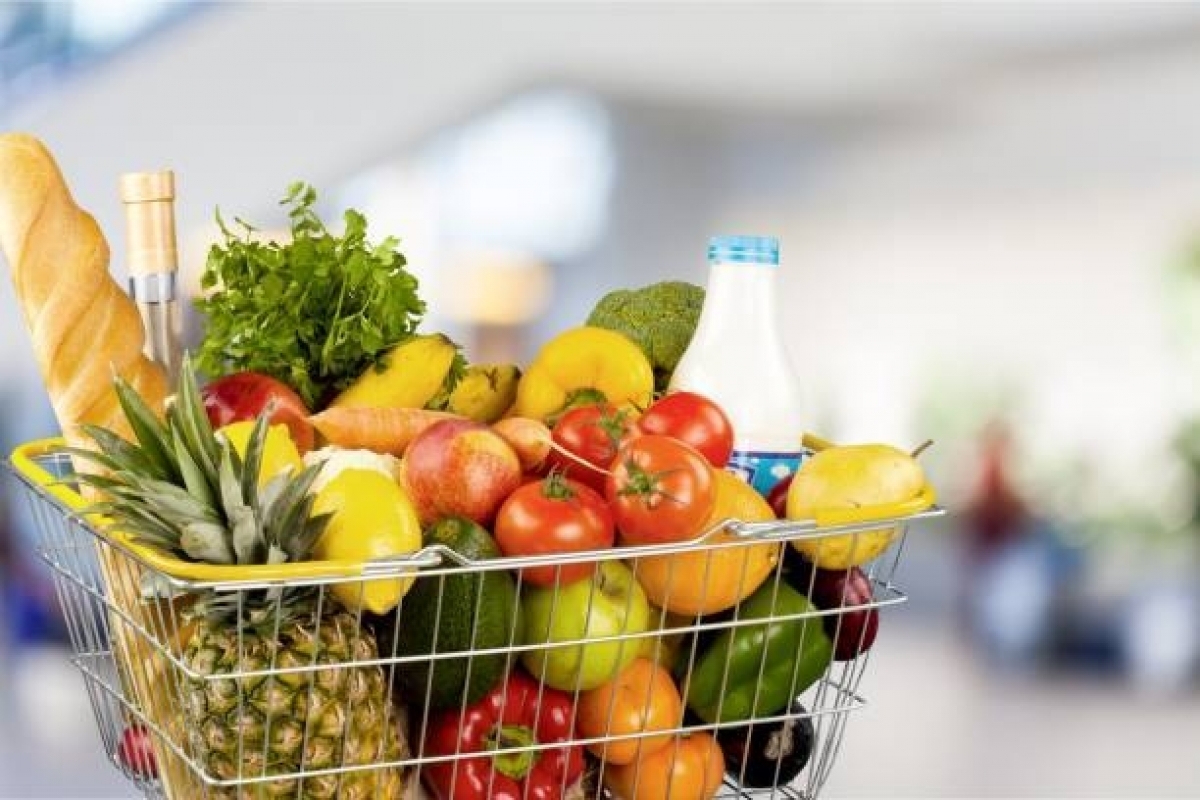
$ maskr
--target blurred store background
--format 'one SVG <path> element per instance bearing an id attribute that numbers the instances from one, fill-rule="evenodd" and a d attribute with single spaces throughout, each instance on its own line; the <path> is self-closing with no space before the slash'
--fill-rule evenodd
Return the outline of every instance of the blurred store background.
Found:
<path id="1" fill-rule="evenodd" d="M 581 321 L 601 292 L 672 277 L 703 283 L 708 235 L 751 231 L 781 237 L 786 335 L 810 397 L 810 427 L 842 441 L 938 442 L 925 460 L 952 514 L 910 536 L 899 576 L 913 602 L 889 613 L 862 687 L 872 704 L 852 721 L 829 797 L 1200 796 L 1200 267 L 1200 4 L 943 4 L 215 4 L 78 1 L 0 4 L 0 128 L 34 131 L 53 148 L 77 196 L 108 232 L 119 272 L 123 245 L 115 176 L 126 170 L 174 168 L 185 276 L 194 291 L 214 231 L 213 208 L 269 226 L 283 224 L 275 203 L 295 178 L 319 187 L 324 213 L 361 208 L 378 236 L 398 234 L 432 307 L 427 326 L 452 331 L 476 358 L 525 358 L 548 333 Z M 129 797 L 100 750 L 81 683 L 68 665 L 52 593 L 11 482 L 0 505 L 0 797 Z M 0 446 L 54 431 L 8 280 L 0 281 Z"/>

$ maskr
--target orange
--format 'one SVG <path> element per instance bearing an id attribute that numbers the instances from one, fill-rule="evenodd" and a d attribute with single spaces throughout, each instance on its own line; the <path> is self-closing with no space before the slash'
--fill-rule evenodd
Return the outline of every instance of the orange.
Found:
<path id="1" fill-rule="evenodd" d="M 611 681 L 595 689 L 581 694 L 576 707 L 578 731 L 586 738 L 608 737 L 605 741 L 587 745 L 589 750 L 609 764 L 627 764 L 666 746 L 672 741 L 672 734 L 631 738 L 639 734 L 662 730 L 669 731 L 680 725 L 683 715 L 682 699 L 670 674 L 661 666 L 646 658 L 638 658 Z"/>
<path id="2" fill-rule="evenodd" d="M 711 735 L 704 731 L 679 737 L 666 746 L 629 764 L 608 767 L 605 771 L 604 782 L 615 795 L 623 800 L 709 800 L 715 796 L 722 784 L 725 771 L 725 763 L 721 749 Z"/>
<path id="3" fill-rule="evenodd" d="M 778 543 L 727 545 L 745 540 L 722 531 L 691 552 L 661 556 L 643 557 L 634 561 L 635 574 L 652 604 L 671 612 L 693 616 L 716 613 L 734 606 L 764 583 L 778 563 L 781 547 Z M 763 521 L 775 520 L 775 516 L 768 503 L 754 489 L 732 473 L 716 470 L 716 506 L 705 527 L 712 528 L 724 520 Z"/>

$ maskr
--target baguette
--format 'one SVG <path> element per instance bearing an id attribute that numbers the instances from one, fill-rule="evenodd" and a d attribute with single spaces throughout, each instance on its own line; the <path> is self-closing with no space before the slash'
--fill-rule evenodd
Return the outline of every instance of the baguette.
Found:
<path id="1" fill-rule="evenodd" d="M 39 367 L 61 430 L 68 443 L 85 449 L 93 444 L 80 428 L 84 423 L 103 426 L 131 440 L 134 436 L 121 410 L 112 378 L 121 375 L 161 414 L 168 384 L 163 371 L 142 353 L 145 335 L 138 309 L 108 273 L 109 247 L 93 217 L 76 205 L 51 154 L 39 140 L 24 134 L 0 134 L 0 249 L 7 260 Z M 108 613 L 106 629 L 122 681 L 135 704 L 156 724 L 176 738 L 175 721 L 172 676 L 166 659 L 144 631 L 150 631 L 156 642 L 168 639 L 163 628 L 163 607 L 143 604 L 139 595 L 142 568 L 107 543 L 97 543 L 96 549 L 108 603 L 122 613 Z M 151 738 L 164 794 L 170 799 L 198 796 L 199 791 L 185 764 L 157 737 Z M 94 471 L 92 463 L 76 458 L 75 469 Z"/>
<path id="2" fill-rule="evenodd" d="M 54 159 L 42 143 L 30 135 L 16 133 L 0 135 L 0 248 L 8 261 L 16 292 L 44 383 L 63 434 L 71 444 L 84 445 L 78 427 L 85 423 L 100 425 L 127 437 L 131 434 L 112 385 L 115 373 L 123 376 L 153 408 L 161 411 L 169 383 L 160 367 L 143 354 L 145 334 L 137 307 L 109 274 L 109 247 L 93 216 L 77 206 Z"/>

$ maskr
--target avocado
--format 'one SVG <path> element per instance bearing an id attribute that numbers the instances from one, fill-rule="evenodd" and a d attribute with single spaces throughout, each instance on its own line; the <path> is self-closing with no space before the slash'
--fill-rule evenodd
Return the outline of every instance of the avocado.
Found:
<path id="1" fill-rule="evenodd" d="M 512 641 L 522 641 L 514 578 L 505 570 L 461 572 L 418 577 L 397 611 L 399 618 L 384 619 L 377 627 L 383 649 L 400 657 L 508 647 Z M 509 658 L 504 653 L 398 663 L 393 674 L 393 687 L 409 701 L 436 710 L 459 708 L 476 703 L 503 679 L 507 669 Z M 486 530 L 470 520 L 458 516 L 439 519 L 423 533 L 424 545 L 444 545 L 472 562 L 501 556 L 495 540 Z"/>

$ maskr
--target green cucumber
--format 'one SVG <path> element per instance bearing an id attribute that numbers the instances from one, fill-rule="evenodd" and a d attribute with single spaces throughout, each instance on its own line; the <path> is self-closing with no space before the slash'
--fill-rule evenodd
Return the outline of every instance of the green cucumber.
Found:
<path id="1" fill-rule="evenodd" d="M 492 571 L 418 577 L 398 609 L 399 621 L 388 619 L 379 626 L 385 647 L 394 638 L 396 656 L 414 656 L 509 647 L 511 642 L 521 640 L 516 587 L 508 571 Z M 476 703 L 503 679 L 510 661 L 505 653 L 397 663 L 393 678 L 394 688 L 409 702 L 436 710 L 461 708 Z M 499 557 L 501 553 L 491 534 L 475 523 L 462 517 L 450 517 L 437 521 L 424 532 L 424 545 L 444 545 L 469 560 L 478 561 Z"/>

